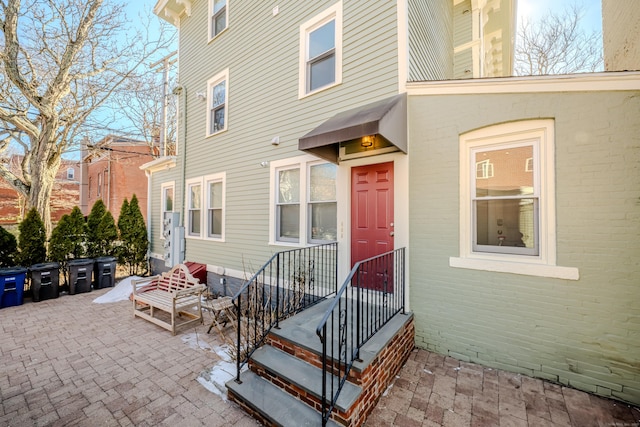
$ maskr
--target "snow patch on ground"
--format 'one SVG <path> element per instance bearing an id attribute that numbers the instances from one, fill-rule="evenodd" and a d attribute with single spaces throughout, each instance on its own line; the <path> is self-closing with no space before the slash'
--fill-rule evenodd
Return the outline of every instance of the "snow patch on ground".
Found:
<path id="1" fill-rule="evenodd" d="M 100 296 L 93 300 L 93 303 L 97 303 L 101 304 L 121 301 L 128 300 L 132 292 L 132 286 L 131 281 L 142 278 L 139 276 L 131 276 L 122 280 L 113 288 L 108 292 Z"/>
<path id="2" fill-rule="evenodd" d="M 210 351 L 214 351 L 213 347 L 208 343 L 204 341 L 199 339 L 199 334 L 195 333 L 185 334 L 181 335 L 181 340 L 182 338 L 183 343 L 187 344 L 191 349 L 200 349 Z"/>
<path id="3" fill-rule="evenodd" d="M 211 392 L 222 397 L 224 401 L 227 400 L 227 390 L 225 384 L 236 376 L 236 364 L 232 359 L 230 355 L 230 347 L 227 345 L 220 346 L 210 347 L 211 351 L 215 352 L 220 357 L 220 361 L 210 368 L 200 373 L 197 380 L 201 385 Z"/>

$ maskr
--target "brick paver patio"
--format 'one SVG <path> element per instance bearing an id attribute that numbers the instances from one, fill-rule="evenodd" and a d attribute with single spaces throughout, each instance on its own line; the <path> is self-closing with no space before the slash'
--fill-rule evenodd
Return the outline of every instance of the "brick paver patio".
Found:
<path id="1" fill-rule="evenodd" d="M 126 301 L 95 305 L 92 300 L 108 291 L 104 290 L 55 299 L 0 309 L 0 426 L 154 426 L 158 425 L 175 426 L 253 426 L 258 425 L 236 405 L 207 390 L 195 380 L 199 374 L 217 363 L 220 357 L 205 347 L 220 345 L 216 334 L 206 335 L 206 325 L 181 330 L 176 336 L 142 319 L 134 319 L 130 303 Z M 556 385 L 447 358 L 417 349 L 367 421 L 367 426 L 393 425 L 398 426 L 636 426 L 640 417 L 639 409 Z M 195 334 L 203 346 L 185 344 L 184 334 Z"/>

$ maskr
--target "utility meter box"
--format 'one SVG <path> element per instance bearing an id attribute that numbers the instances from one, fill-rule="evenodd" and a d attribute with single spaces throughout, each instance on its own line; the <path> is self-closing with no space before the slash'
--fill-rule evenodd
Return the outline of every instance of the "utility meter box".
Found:
<path id="1" fill-rule="evenodd" d="M 166 267 L 171 267 L 184 261 L 184 227 L 179 226 L 180 214 L 177 212 L 166 212 L 163 221 L 163 227 L 162 231 L 164 239 L 164 258 Z"/>

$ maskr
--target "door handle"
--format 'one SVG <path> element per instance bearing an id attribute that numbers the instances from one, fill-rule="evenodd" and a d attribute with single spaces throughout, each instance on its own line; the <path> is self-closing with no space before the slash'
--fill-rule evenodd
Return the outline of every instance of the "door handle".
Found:
<path id="1" fill-rule="evenodd" d="M 394 234 L 394 231 L 391 231 L 390 234 L 390 236 L 394 236 L 395 232 Z"/>

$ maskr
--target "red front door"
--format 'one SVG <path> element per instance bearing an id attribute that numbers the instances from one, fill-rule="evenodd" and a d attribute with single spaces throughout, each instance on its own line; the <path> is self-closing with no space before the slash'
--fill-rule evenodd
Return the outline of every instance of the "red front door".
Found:
<path id="1" fill-rule="evenodd" d="M 393 162 L 379 164 L 369 165 L 352 168 L 351 175 L 352 188 L 351 193 L 351 262 L 353 266 L 356 262 L 394 250 L 393 225 L 394 221 L 393 190 Z M 380 288 L 378 284 L 371 284 L 372 276 L 365 281 L 367 288 Z"/>

